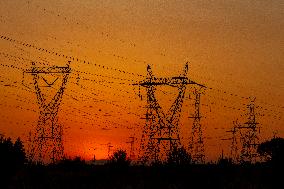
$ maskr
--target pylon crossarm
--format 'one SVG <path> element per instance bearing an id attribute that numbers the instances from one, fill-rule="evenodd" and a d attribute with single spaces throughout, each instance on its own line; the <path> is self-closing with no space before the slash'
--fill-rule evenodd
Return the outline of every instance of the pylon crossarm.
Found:
<path id="1" fill-rule="evenodd" d="M 168 137 L 164 138 L 160 137 L 161 138 L 151 138 L 153 139 L 160 140 L 158 141 L 164 140 L 168 140 L 169 141 L 173 140 L 178 141 L 180 139 Z"/>
<path id="2" fill-rule="evenodd" d="M 33 68 L 29 69 L 26 70 L 25 73 L 36 74 L 56 74 L 61 73 L 59 74 L 69 73 L 67 74 L 71 73 L 71 68 L 68 66 L 62 67 L 58 66 L 46 67 L 36 67 L 34 66 Z"/>
<path id="3" fill-rule="evenodd" d="M 246 124 L 253 125 L 260 124 L 258 122 L 254 122 L 250 121 L 248 122 L 243 123 Z"/>
<path id="4" fill-rule="evenodd" d="M 182 84 L 187 85 L 193 85 L 191 84 L 197 85 L 201 87 L 205 87 L 204 85 L 197 83 L 191 80 L 187 77 L 181 77 L 163 78 L 157 78 L 153 77 L 155 78 L 147 79 L 138 83 L 134 83 L 133 85 L 139 85 L 144 87 L 153 86 L 157 86 L 166 85 L 174 87 L 177 87 Z"/>

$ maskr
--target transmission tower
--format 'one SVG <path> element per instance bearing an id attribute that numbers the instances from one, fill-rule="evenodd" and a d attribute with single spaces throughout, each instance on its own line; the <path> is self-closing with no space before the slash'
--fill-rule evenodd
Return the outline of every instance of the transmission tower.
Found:
<path id="1" fill-rule="evenodd" d="M 228 132 L 232 133 L 232 138 L 229 138 L 229 140 L 232 140 L 231 147 L 231 156 L 232 160 L 234 163 L 238 163 L 239 161 L 238 144 L 237 135 L 238 133 L 238 128 L 240 127 L 240 123 L 239 125 L 238 120 L 237 120 L 233 122 L 233 128 L 230 130 L 226 132 Z"/>
<path id="2" fill-rule="evenodd" d="M 255 163 L 258 156 L 257 149 L 258 144 L 259 146 L 259 139 L 258 135 L 260 132 L 260 127 L 256 126 L 259 124 L 256 120 L 255 105 L 255 100 L 254 98 L 247 106 L 248 110 L 247 117 L 248 115 L 246 123 L 240 124 L 236 122 L 235 121 L 233 129 L 228 132 L 232 132 L 233 136 L 232 138 L 231 155 L 234 161 L 237 162 L 242 163 L 246 162 L 251 163 Z M 238 140 L 240 144 L 240 151 L 238 148 L 238 144 Z"/>
<path id="3" fill-rule="evenodd" d="M 201 93 L 201 89 L 199 89 L 199 90 L 195 88 L 194 92 L 193 92 L 195 96 L 195 101 L 194 106 L 195 110 L 194 115 L 189 118 L 193 118 L 193 124 L 192 128 L 190 144 L 189 146 L 191 153 L 192 158 L 194 163 L 196 163 L 200 164 L 205 163 L 205 156 L 203 139 L 201 123 L 200 101 Z"/>
<path id="4" fill-rule="evenodd" d="M 36 67 L 34 62 L 32 64 L 32 68 L 23 72 L 27 73 L 32 75 L 35 92 L 37 96 L 37 102 L 39 106 L 40 113 L 38 121 L 35 132 L 33 138 L 30 151 L 29 158 L 31 161 L 44 162 L 51 162 L 53 163 L 63 158 L 63 140 L 62 142 L 63 130 L 62 125 L 58 124 L 58 111 L 67 82 L 68 76 L 71 72 L 71 68 L 69 66 L 70 62 L 64 67 L 55 66 L 47 67 Z M 45 95 L 43 91 L 47 89 L 54 89 L 57 90 L 56 93 L 50 101 L 47 100 L 48 95 Z M 59 88 L 55 89 L 56 83 Z M 60 83 L 60 78 L 62 79 Z"/>
<path id="5" fill-rule="evenodd" d="M 142 137 L 141 141 L 140 152 L 141 154 L 139 158 L 142 163 L 157 162 L 155 163 L 162 162 L 172 150 L 180 146 L 179 127 L 179 121 L 186 88 L 187 84 L 195 84 L 203 86 L 192 81 L 186 76 L 188 71 L 188 63 L 186 63 L 185 68 L 183 72 L 184 73 L 177 77 L 163 78 L 158 78 L 154 76 L 152 71 L 150 65 L 147 66 L 147 77 L 145 80 L 133 85 L 138 85 L 146 88 L 147 96 L 147 100 L 146 123 L 142 133 Z M 174 87 L 178 89 L 178 94 L 175 100 L 168 111 L 165 114 L 155 96 L 157 86 L 169 86 Z"/>
<path id="6" fill-rule="evenodd" d="M 258 135 L 260 131 L 260 127 L 257 126 L 259 123 L 256 122 L 256 117 L 254 100 L 252 100 L 250 104 L 247 105 L 248 110 L 249 110 L 247 115 L 248 117 L 247 121 L 243 124 L 245 125 L 239 127 L 241 136 L 241 143 L 242 145 L 240 159 L 241 162 L 249 162 L 251 163 L 256 161 L 256 158 L 258 154 L 257 151 L 257 147 L 259 144 L 259 139 Z"/>

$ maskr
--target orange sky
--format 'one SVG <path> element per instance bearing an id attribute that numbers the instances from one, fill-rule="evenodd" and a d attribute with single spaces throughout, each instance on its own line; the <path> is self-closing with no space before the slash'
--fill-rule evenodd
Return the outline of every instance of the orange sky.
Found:
<path id="1" fill-rule="evenodd" d="M 260 106 L 261 141 L 272 137 L 274 131 L 279 136 L 284 137 L 283 120 L 284 93 L 283 86 L 284 77 L 283 58 L 283 32 L 283 2 L 278 0 L 266 1 L 262 0 L 254 1 L 196 1 L 164 1 L 160 0 L 152 1 L 139 0 L 135 1 L 101 0 L 92 1 L 64 0 L 36 1 L 10 0 L 12 1 L 0 1 L 0 35 L 5 36 L 55 52 L 91 62 L 90 66 L 73 60 L 70 68 L 98 75 L 80 74 L 80 85 L 76 85 L 77 72 L 72 72 L 59 111 L 59 123 L 64 124 L 64 144 L 67 155 L 80 155 L 88 159 L 95 153 L 97 158 L 105 158 L 107 154 L 106 143 L 111 142 L 114 148 L 131 148 L 126 143 L 132 135 L 138 138 L 136 142 L 137 149 L 145 119 L 140 119 L 145 113 L 145 91 L 141 91 L 144 96 L 144 100 L 140 100 L 137 94 L 139 90 L 130 84 L 143 79 L 140 75 L 146 75 L 146 65 L 151 64 L 155 75 L 168 77 L 180 74 L 186 61 L 190 61 L 189 78 L 213 89 L 207 89 L 201 100 L 206 106 L 202 106 L 205 146 L 207 160 L 215 160 L 223 150 L 228 155 L 230 142 L 219 139 L 231 137 L 225 131 L 230 129 L 234 120 L 244 121 L 245 105 L 249 102 L 242 97 L 256 96 L 256 105 Z M 27 89 L 22 85 L 22 71 L 8 66 L 12 65 L 25 69 L 31 68 L 30 61 L 4 57 L 5 53 L 11 55 L 37 61 L 46 61 L 53 65 L 65 65 L 68 59 L 1 39 L 0 44 L 1 67 L 0 84 L 0 132 L 14 138 L 19 136 L 26 140 L 29 131 L 33 130 L 36 125 L 39 113 L 35 95 L 23 89 Z M 192 105 L 193 101 L 186 99 L 182 114 L 181 125 L 182 136 L 186 139 L 182 143 L 187 143 L 192 121 L 187 118 L 193 112 Z M 163 98 L 161 105 L 167 109 L 174 98 L 175 89 L 163 88 L 168 94 L 167 99 L 157 93 L 159 99 Z M 136 74 L 132 75 L 96 66 L 95 64 L 118 69 Z M 227 107 L 241 108 L 241 112 Z"/>

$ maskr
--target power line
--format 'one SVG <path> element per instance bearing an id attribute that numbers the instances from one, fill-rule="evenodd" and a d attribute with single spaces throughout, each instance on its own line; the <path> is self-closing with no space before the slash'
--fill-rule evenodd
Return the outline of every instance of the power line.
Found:
<path id="1" fill-rule="evenodd" d="M 109 79 L 117 79 L 131 82 L 135 82 L 135 80 L 126 79 L 110 76 L 106 76 L 99 74 L 95 74 L 87 72 L 83 72 L 78 70 L 74 70 L 73 72 L 76 72 L 84 74 L 92 75 L 96 76 L 105 77 Z M 225 91 L 219 89 L 211 88 L 213 87 L 208 87 L 208 89 L 216 90 L 217 91 L 223 94 L 227 94 L 231 96 L 238 97 L 240 97 L 242 99 L 249 99 L 249 97 L 245 97 Z M 22 60 L 26 60 L 33 61 L 33 60 L 23 58 L 14 56 L 5 53 L 1 53 L 0 51 L 0 54 L 4 54 L 3 55 L 12 57 L 17 58 Z M 284 108 L 278 105 L 274 105 L 266 103 L 262 101 L 259 102 L 264 103 L 267 105 L 268 105 L 280 108 Z M 228 99 L 226 99 L 219 97 L 215 97 L 208 95 L 206 95 L 206 96 L 214 98 L 219 98 L 224 101 L 228 101 Z M 94 81 L 94 80 L 88 78 L 80 77 L 81 78 L 85 80 Z M 38 63 L 46 65 L 46 63 L 40 62 L 36 62 Z M 129 85 L 131 84 L 123 83 L 118 83 L 121 84 L 125 84 Z M 113 83 L 111 82 L 105 81 L 108 83 Z M 18 69 L 19 69 L 19 67 L 15 67 Z M 227 106 L 223 106 L 226 108 L 227 108 Z M 232 108 L 230 109 L 234 109 L 236 108 Z M 95 82 L 99 83 L 96 81 L 95 81 Z M 263 108 L 266 109 L 268 108 Z"/>
<path id="2" fill-rule="evenodd" d="M 8 37 L 1 35 L 0 38 L 7 41 L 16 43 L 26 47 L 35 49 L 39 51 L 48 53 L 56 56 L 65 58 L 69 60 L 73 60 L 74 62 L 78 62 L 82 63 L 99 67 L 103 69 L 115 71 L 125 74 L 127 74 L 135 76 L 144 77 L 143 75 L 131 72 L 129 72 L 116 68 L 114 68 L 107 66 L 102 65 L 85 60 L 81 59 L 76 57 L 68 56 L 64 54 L 46 49 L 45 48 L 37 47 L 37 46 L 22 42 L 23 41 L 16 40 L 9 37 Z"/>

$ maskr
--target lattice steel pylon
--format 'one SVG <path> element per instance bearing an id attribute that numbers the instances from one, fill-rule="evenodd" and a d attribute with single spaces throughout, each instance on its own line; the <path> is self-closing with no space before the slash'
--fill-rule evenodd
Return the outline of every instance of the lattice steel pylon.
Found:
<path id="1" fill-rule="evenodd" d="M 195 110 L 193 116 L 189 117 L 192 118 L 193 118 L 193 123 L 191 135 L 190 144 L 189 146 L 193 162 L 199 164 L 205 163 L 205 155 L 203 139 L 202 130 L 201 120 L 200 103 L 201 92 L 202 88 L 200 89 L 196 89 L 196 87 L 194 91 L 195 99 L 194 108 Z"/>
<path id="2" fill-rule="evenodd" d="M 66 66 L 62 67 L 57 66 L 43 67 L 36 67 L 34 62 L 32 64 L 32 68 L 25 71 L 23 73 L 31 74 L 33 78 L 33 83 L 35 88 L 35 92 L 37 96 L 37 102 L 39 106 L 40 113 L 38 121 L 35 132 L 33 138 L 29 156 L 29 160 L 42 163 L 46 162 L 48 163 L 52 162 L 53 163 L 63 158 L 64 149 L 63 144 L 62 138 L 63 134 L 63 130 L 62 125 L 58 124 L 58 111 L 67 82 L 68 76 L 71 72 L 71 68 L 69 66 L 70 60 Z M 43 93 L 45 87 L 51 88 L 57 90 L 56 93 L 50 101 L 47 100 L 48 96 Z M 57 89 L 53 87 L 56 83 L 59 88 Z M 62 78 L 61 83 L 60 82 L 60 77 Z M 45 83 L 42 85 L 40 84 Z"/>
<path id="3" fill-rule="evenodd" d="M 247 120 L 245 123 L 241 124 L 236 121 L 234 125 L 232 130 L 227 132 L 232 132 L 233 136 L 232 135 L 231 156 L 232 158 L 235 163 L 252 163 L 256 162 L 256 160 L 258 156 L 257 149 L 258 144 L 259 146 L 259 139 L 258 135 L 260 132 L 260 127 L 256 125 L 260 124 L 256 121 L 255 105 L 254 103 L 255 99 L 254 98 L 247 106 L 248 110 L 249 110 L 247 114 Z"/>
<path id="4" fill-rule="evenodd" d="M 155 162 L 158 163 L 163 162 L 169 153 L 175 148 L 180 147 L 179 125 L 179 121 L 185 93 L 187 85 L 192 84 L 196 84 L 202 86 L 191 80 L 186 76 L 188 71 L 188 63 L 186 63 L 185 68 L 183 72 L 184 73 L 177 77 L 163 78 L 158 78 L 154 76 L 152 71 L 150 65 L 148 65 L 147 70 L 147 77 L 145 80 L 135 84 L 146 88 L 147 96 L 147 102 L 146 123 L 144 128 L 142 132 L 142 136 L 140 150 L 140 156 L 139 158 L 142 163 L 151 163 Z M 175 100 L 165 115 L 155 95 L 156 87 L 164 85 L 178 88 L 178 94 Z"/>
<path id="5" fill-rule="evenodd" d="M 228 139 L 231 140 L 232 140 L 231 145 L 231 149 L 230 154 L 231 158 L 234 163 L 238 163 L 239 161 L 238 144 L 238 139 L 237 141 L 238 137 L 237 135 L 238 133 L 238 128 L 240 127 L 240 123 L 239 125 L 238 120 L 237 120 L 233 122 L 233 128 L 230 130 L 226 132 L 228 132 L 232 133 L 232 137 Z"/>
<path id="6" fill-rule="evenodd" d="M 255 100 L 256 99 L 252 100 L 250 104 L 247 105 L 248 110 L 249 110 L 247 115 L 248 117 L 247 121 L 245 122 L 243 126 L 239 126 L 240 133 L 241 137 L 240 136 L 241 143 L 241 147 L 240 162 L 247 162 L 251 163 L 256 162 L 256 159 L 258 155 L 257 151 L 257 147 L 259 144 L 259 139 L 258 134 L 260 131 L 260 127 L 256 126 L 259 124 L 256 120 L 255 106 L 254 102 Z"/>

